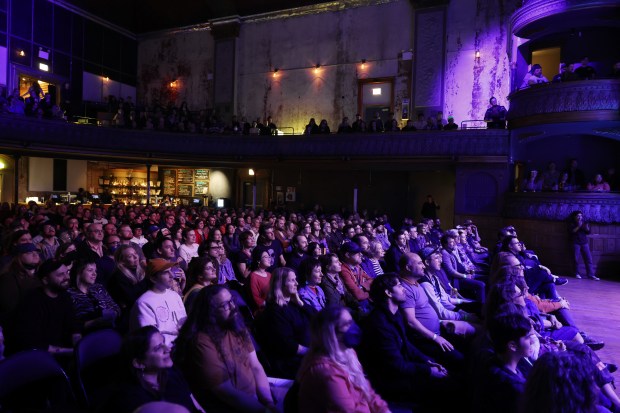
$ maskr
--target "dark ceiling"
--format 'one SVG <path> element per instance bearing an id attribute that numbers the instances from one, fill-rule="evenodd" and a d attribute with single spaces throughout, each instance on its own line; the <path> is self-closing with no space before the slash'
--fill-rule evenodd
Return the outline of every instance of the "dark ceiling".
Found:
<path id="1" fill-rule="evenodd" d="M 137 34 L 191 25 L 206 22 L 212 19 L 236 15 L 245 16 L 325 2 L 318 0 L 172 0 L 108 0 L 104 1 L 92 0 L 64 0 L 68 3 Z"/>

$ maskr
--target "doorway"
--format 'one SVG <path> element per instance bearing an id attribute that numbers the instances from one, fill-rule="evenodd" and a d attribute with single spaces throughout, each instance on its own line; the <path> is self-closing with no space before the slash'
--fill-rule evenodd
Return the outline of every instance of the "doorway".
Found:
<path id="1" fill-rule="evenodd" d="M 55 104 L 58 104 L 59 100 L 58 92 L 58 88 L 56 84 L 27 74 L 18 74 L 18 87 L 20 96 L 25 97 L 29 97 L 29 89 L 34 83 L 38 83 L 43 93 L 50 93 L 51 97 L 51 101 Z"/>
<path id="2" fill-rule="evenodd" d="M 358 93 L 359 99 L 358 104 L 359 112 L 363 118 L 368 123 L 378 112 L 384 123 L 388 120 L 389 113 L 393 111 L 393 80 L 391 79 L 379 79 L 361 80 L 358 84 Z"/>
<path id="3" fill-rule="evenodd" d="M 561 50 L 558 46 L 553 48 L 548 48 L 537 50 L 532 52 L 532 65 L 536 64 L 540 64 L 543 70 L 543 74 L 547 79 L 551 81 L 554 76 L 559 73 L 559 67 L 561 60 Z"/>

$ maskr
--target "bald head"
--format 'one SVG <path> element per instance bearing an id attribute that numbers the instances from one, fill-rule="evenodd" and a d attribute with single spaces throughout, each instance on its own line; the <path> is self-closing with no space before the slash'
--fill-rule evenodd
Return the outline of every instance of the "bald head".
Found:
<path id="1" fill-rule="evenodd" d="M 418 254 L 409 252 L 402 255 L 400 259 L 399 263 L 401 270 L 401 275 L 406 277 L 410 277 L 418 279 L 424 276 L 424 272 L 425 266 L 422 259 Z"/>

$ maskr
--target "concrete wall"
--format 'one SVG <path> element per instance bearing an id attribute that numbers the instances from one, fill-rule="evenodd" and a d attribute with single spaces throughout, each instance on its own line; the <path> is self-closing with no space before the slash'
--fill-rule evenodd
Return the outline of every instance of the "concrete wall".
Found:
<path id="1" fill-rule="evenodd" d="M 507 97 L 510 92 L 511 65 L 509 58 L 511 36 L 509 19 L 519 1 L 515 0 L 459 0 L 450 2 L 447 13 L 447 39 L 445 85 L 445 104 L 444 113 L 453 114 L 457 123 L 470 119 L 483 119 L 491 96 L 495 96 L 500 104 L 509 107 Z M 480 58 L 476 59 L 476 51 L 480 51 Z"/>
<path id="2" fill-rule="evenodd" d="M 138 72 L 139 84 L 137 92 L 139 103 L 151 105 L 158 100 L 164 107 L 170 101 L 180 106 L 183 101 L 187 102 L 190 110 L 196 111 L 211 107 L 213 60 L 213 40 L 209 31 L 185 31 L 177 33 L 156 35 L 140 40 L 138 51 Z M 175 80 L 173 87 L 169 84 Z"/>
<path id="3" fill-rule="evenodd" d="M 294 127 L 296 133 L 300 133 L 312 116 L 318 121 L 325 118 L 334 132 L 345 114 L 353 121 L 358 108 L 358 80 L 383 77 L 393 77 L 395 82 L 396 110 L 399 111 L 400 98 L 409 95 L 407 79 L 399 76 L 399 52 L 412 48 L 412 7 L 408 0 L 367 7 L 345 8 L 339 11 L 321 13 L 290 18 L 242 23 L 238 45 L 238 114 L 251 118 L 262 117 L 271 114 L 278 125 Z M 361 68 L 361 59 L 366 59 L 365 69 Z M 279 68 L 277 75 L 273 77 L 273 68 Z M 315 73 L 315 64 L 322 65 Z"/>

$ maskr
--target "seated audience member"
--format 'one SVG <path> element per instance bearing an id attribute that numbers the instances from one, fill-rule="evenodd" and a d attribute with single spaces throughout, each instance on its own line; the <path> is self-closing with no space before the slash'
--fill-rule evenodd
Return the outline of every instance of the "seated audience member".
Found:
<path id="1" fill-rule="evenodd" d="M 519 362 L 524 358 L 533 356 L 534 350 L 534 341 L 535 333 L 528 318 L 518 313 L 496 314 L 487 321 L 488 329 L 494 351 L 494 355 L 484 366 L 480 366 L 482 373 L 480 379 L 474 382 L 474 400 L 473 407 L 476 412 L 489 413 L 506 412 L 515 413 L 519 412 L 519 405 L 525 386 L 526 379 L 525 374 L 519 367 Z"/>
<path id="2" fill-rule="evenodd" d="M 341 134 L 344 133 L 350 133 L 353 131 L 351 126 L 349 123 L 349 118 L 345 116 L 342 121 L 338 128 L 337 133 Z"/>
<path id="3" fill-rule="evenodd" d="M 417 122 L 416 120 L 413 124 L 416 130 L 426 130 L 428 125 L 427 122 L 423 113 L 418 113 L 417 118 Z"/>
<path id="4" fill-rule="evenodd" d="M 444 125 L 443 130 L 456 130 L 459 128 L 458 124 L 456 124 L 453 116 L 451 115 L 449 115 L 447 119 L 447 123 L 448 124 Z"/>
<path id="5" fill-rule="evenodd" d="M 366 123 L 362 118 L 360 114 L 358 114 L 360 113 L 356 114 L 356 120 L 352 125 L 352 131 L 358 133 L 362 133 L 366 132 Z"/>
<path id="6" fill-rule="evenodd" d="M 570 184 L 569 180 L 569 176 L 567 172 L 562 172 L 558 180 L 557 190 L 560 192 L 571 192 L 576 189 L 573 185 Z"/>
<path id="7" fill-rule="evenodd" d="M 204 256 L 193 259 L 188 269 L 188 282 L 189 288 L 185 293 L 183 300 L 187 313 L 189 313 L 198 294 L 201 289 L 207 286 L 217 284 L 218 276 L 217 272 L 219 266 L 217 261 L 215 258 L 208 256 Z"/>
<path id="8" fill-rule="evenodd" d="M 320 122 L 318 129 L 318 133 L 321 134 L 330 134 L 330 129 L 328 125 L 327 120 L 323 119 Z"/>
<path id="9" fill-rule="evenodd" d="M 304 304 L 297 292 L 297 278 L 294 272 L 285 266 L 275 270 L 271 279 L 269 297 L 264 311 L 257 320 L 257 336 L 273 371 L 270 373 L 277 377 L 288 378 L 294 378 L 297 372 L 302 358 L 306 353 L 310 344 L 309 329 L 311 317 L 317 312 L 311 307 Z"/>
<path id="10" fill-rule="evenodd" d="M 525 76 L 521 85 L 521 89 L 531 87 L 529 86 L 543 84 L 548 82 L 547 78 L 542 74 L 542 67 L 538 64 L 534 64 L 529 72 Z"/>
<path id="11" fill-rule="evenodd" d="M 41 260 L 36 246 L 32 243 L 24 243 L 14 247 L 14 255 L 9 265 L 0 276 L 0 323 L 5 325 L 19 302 L 28 292 L 41 286 L 41 280 L 36 276 L 36 272 Z"/>
<path id="12" fill-rule="evenodd" d="M 504 106 L 498 105 L 496 97 L 491 97 L 489 101 L 490 106 L 485 113 L 484 119 L 487 124 L 487 129 L 506 129 L 506 119 L 507 111 Z"/>
<path id="13" fill-rule="evenodd" d="M 223 242 L 212 238 L 211 238 L 201 245 L 201 248 L 205 247 L 208 255 L 216 259 L 219 265 L 218 270 L 218 284 L 226 284 L 233 288 L 239 289 L 241 284 L 237 280 L 231 260 L 227 257 Z"/>
<path id="14" fill-rule="evenodd" d="M 610 187 L 608 183 L 604 181 L 602 175 L 600 174 L 596 174 L 594 178 L 594 181 L 587 184 L 587 187 L 588 191 L 601 192 L 608 192 L 610 191 Z"/>
<path id="15" fill-rule="evenodd" d="M 143 236 L 143 229 L 141 225 L 139 224 L 134 224 L 131 226 L 133 237 L 131 238 L 131 242 L 135 243 L 137 245 L 141 248 L 149 241 Z"/>
<path id="16" fill-rule="evenodd" d="M 175 353 L 175 361 L 179 363 L 199 404 L 208 412 L 277 412 L 264 369 L 258 360 L 252 339 L 236 306 L 229 290 L 225 286 L 217 285 L 203 288 L 196 298 L 194 306 L 180 332 Z"/>
<path id="17" fill-rule="evenodd" d="M 345 288 L 359 303 L 360 310 L 366 313 L 369 308 L 368 293 L 373 279 L 361 268 L 362 256 L 362 250 L 355 242 L 347 242 L 340 248 L 341 270 L 340 276 Z"/>
<path id="18" fill-rule="evenodd" d="M 391 131 L 393 132 L 400 131 L 399 125 L 397 120 L 395 119 L 394 118 L 394 113 L 390 112 L 384 126 L 385 131 Z"/>
<path id="19" fill-rule="evenodd" d="M 365 273 L 372 278 L 374 278 L 379 274 L 375 274 L 373 265 L 370 260 L 369 252 L 370 246 L 369 238 L 363 234 L 357 234 L 353 237 L 351 241 L 357 244 L 362 250 L 361 257 L 362 260 L 360 266 Z"/>
<path id="20" fill-rule="evenodd" d="M 308 125 L 307 124 L 304 131 L 304 135 L 308 135 L 317 134 L 319 133 L 319 127 L 316 123 L 315 119 L 314 118 L 310 118 Z"/>
<path id="21" fill-rule="evenodd" d="M 21 299 L 7 328 L 7 339 L 9 353 L 14 353 L 21 350 L 36 349 L 44 350 L 54 354 L 70 355 L 73 351 L 72 347 L 81 338 L 79 325 L 74 316 L 71 299 L 67 292 L 70 283 L 69 268 L 60 261 L 47 261 L 41 265 L 36 275 L 41 281 L 42 287 L 36 288 L 30 291 Z"/>
<path id="22" fill-rule="evenodd" d="M 325 294 L 320 286 L 323 276 L 320 260 L 313 257 L 305 260 L 302 264 L 298 272 L 302 286 L 299 290 L 299 295 L 305 305 L 307 305 L 319 311 L 326 307 L 326 301 Z"/>
<path id="23" fill-rule="evenodd" d="M 592 413 L 610 411 L 601 405 L 600 393 L 595 380 L 596 368 L 588 359 L 566 351 L 558 351 L 556 352 L 547 352 L 537 359 L 527 379 L 522 399 L 522 411 L 535 413 L 552 412 L 575 412 Z"/>
<path id="24" fill-rule="evenodd" d="M 579 190 L 585 188 L 586 185 L 585 176 L 582 170 L 578 168 L 578 160 L 575 158 L 573 158 L 568 161 L 568 167 L 563 171 L 567 173 L 568 177 L 567 183 L 569 184 L 572 190 Z"/>
<path id="25" fill-rule="evenodd" d="M 441 237 L 442 253 L 442 267 L 452 284 L 460 291 L 467 291 L 471 293 L 473 298 L 479 302 L 484 303 L 486 297 L 485 290 L 485 284 L 482 280 L 486 277 L 474 273 L 474 269 L 466 269 L 460 259 L 456 246 L 456 238 L 447 233 Z"/>
<path id="26" fill-rule="evenodd" d="M 333 306 L 337 305 L 341 306 L 345 306 L 353 310 L 355 315 L 357 315 L 359 308 L 359 303 L 351 293 L 346 289 L 340 277 L 340 274 L 342 267 L 341 263 L 337 255 L 332 253 L 322 256 L 320 259 L 322 266 L 322 271 L 324 275 L 321 283 L 321 287 L 324 292 L 326 301 L 326 306 Z"/>
<path id="27" fill-rule="evenodd" d="M 559 181 L 560 173 L 556 168 L 555 162 L 549 162 L 547 168 L 542 175 L 542 191 L 558 191 L 558 185 Z"/>
<path id="28" fill-rule="evenodd" d="M 268 251 L 273 260 L 272 266 L 268 269 L 271 271 L 277 267 L 281 267 L 286 265 L 286 261 L 283 255 L 284 251 L 281 243 L 276 239 L 273 225 L 269 223 L 260 224 L 259 231 L 259 236 L 256 245 L 255 250 L 264 251 Z"/>
<path id="29" fill-rule="evenodd" d="M 397 276 L 390 274 L 384 274 L 375 279 L 371 288 L 371 296 L 375 306 L 366 319 L 362 327 L 363 332 L 360 352 L 364 368 L 372 385 L 383 398 L 396 401 L 412 401 L 421 403 L 434 412 L 442 412 L 453 411 L 449 401 L 443 401 L 449 389 L 448 371 L 423 353 L 410 341 L 406 333 L 406 319 L 399 306 L 406 300 L 405 291 Z M 459 398 L 458 391 L 453 397 Z"/>
<path id="30" fill-rule="evenodd" d="M 590 80 L 596 78 L 596 70 L 590 64 L 588 57 L 583 57 L 578 68 L 574 72 L 578 80 Z"/>
<path id="31" fill-rule="evenodd" d="M 121 310 L 121 319 L 118 326 L 122 329 L 127 329 L 129 313 L 135 302 L 149 288 L 148 281 L 145 277 L 145 271 L 139 264 L 139 257 L 134 248 L 129 245 L 122 245 L 115 252 L 116 269 L 112 275 L 107 289 L 113 299 L 119 306 Z"/>
<path id="32" fill-rule="evenodd" d="M 116 319 L 120 316 L 120 308 L 110 296 L 106 289 L 100 284 L 96 283 L 97 275 L 97 271 L 96 262 L 86 260 L 73 263 L 71 270 L 72 286 L 67 290 L 72 300 L 74 316 L 80 324 L 83 334 L 95 330 L 114 327 Z"/>
<path id="33" fill-rule="evenodd" d="M 524 192 L 540 192 L 542 189 L 542 181 L 539 179 L 537 170 L 531 170 L 529 176 L 523 179 L 521 186 L 521 190 Z"/>
<path id="34" fill-rule="evenodd" d="M 361 342 L 361 330 L 353 320 L 348 310 L 340 306 L 326 308 L 317 315 L 311 324 L 311 344 L 308 353 L 304 359 L 297 377 L 299 384 L 298 407 L 300 413 L 353 412 L 386 413 L 390 411 L 388 405 L 373 390 L 365 375 L 354 348 Z"/>
<path id="35" fill-rule="evenodd" d="M 400 269 L 399 265 L 401 256 L 409 252 L 409 242 L 407 238 L 407 233 L 403 230 L 398 230 L 394 235 L 392 244 L 389 248 L 385 254 L 386 272 L 398 272 Z"/>
<path id="36" fill-rule="evenodd" d="M 418 129 L 414 126 L 414 122 L 415 123 L 413 119 L 408 119 L 405 125 L 402 129 L 402 131 L 415 131 Z"/>
<path id="37" fill-rule="evenodd" d="M 292 269 L 297 272 L 302 262 L 309 257 L 308 252 L 308 241 L 305 235 L 299 234 L 294 236 L 293 237 L 291 243 L 292 249 L 291 253 L 287 255 L 286 261 L 288 266 Z"/>
<path id="38" fill-rule="evenodd" d="M 252 264 L 253 271 L 251 272 L 247 286 L 251 300 L 250 305 L 255 313 L 262 311 L 266 303 L 270 288 L 271 273 L 267 270 L 273 266 L 273 260 L 268 251 L 265 251 L 254 249 L 252 256 L 253 259 Z"/>
<path id="39" fill-rule="evenodd" d="M 180 327 L 187 317 L 186 311 L 181 298 L 178 293 L 172 290 L 175 281 L 171 270 L 176 264 L 161 258 L 148 260 L 146 272 L 146 277 L 150 283 L 150 288 L 136 300 L 130 315 L 130 328 L 135 331 L 141 327 L 152 325 L 156 327 L 164 337 L 167 345 L 171 347 L 176 339 Z"/>
<path id="40" fill-rule="evenodd" d="M 225 225 L 225 233 L 222 237 L 222 240 L 227 253 L 231 256 L 241 250 L 241 244 L 239 240 L 238 234 L 236 234 L 235 230 L 235 226 L 231 223 Z"/>
<path id="41" fill-rule="evenodd" d="M 185 262 L 189 264 L 193 258 L 198 257 L 198 245 L 196 242 L 196 234 L 194 230 L 188 227 L 187 227 L 182 230 L 183 244 L 179 247 L 178 251 L 179 255 Z"/>
<path id="42" fill-rule="evenodd" d="M 104 411 L 124 413 L 130 413 L 149 403 L 156 401 L 174 403 L 185 407 L 188 411 L 193 413 L 198 411 L 194 405 L 189 387 L 182 374 L 174 367 L 171 357 L 171 349 L 165 342 L 163 335 L 153 326 L 148 325 L 141 328 L 129 334 L 124 340 L 122 352 L 123 364 L 126 370 L 120 373 L 119 382 L 115 390 L 104 405 Z"/>
<path id="43" fill-rule="evenodd" d="M 452 328 L 456 330 L 457 335 L 466 335 L 473 334 L 478 328 L 478 318 L 473 312 L 475 311 L 480 312 L 480 307 L 474 306 L 472 301 L 451 295 L 452 289 L 449 283 L 447 285 L 449 289 L 445 287 L 448 280 L 441 266 L 442 257 L 441 252 L 437 249 L 430 247 L 424 249 L 419 255 L 423 259 L 425 266 L 425 275 L 418 281 L 426 293 L 430 304 L 433 308 L 442 322 L 446 322 L 446 329 L 449 333 Z"/>
<path id="44" fill-rule="evenodd" d="M 367 273 L 374 278 L 379 275 L 382 275 L 384 272 L 382 265 L 384 262 L 385 251 L 384 250 L 381 242 L 375 239 L 375 240 L 370 241 L 369 245 L 368 256 L 368 260 L 372 268 L 372 272 Z"/>
<path id="45" fill-rule="evenodd" d="M 49 260 L 54 258 L 57 250 L 60 245 L 60 243 L 56 236 L 56 230 L 55 226 L 53 222 L 48 220 L 41 224 L 41 235 L 34 238 L 33 241 L 38 247 L 40 250 L 41 257 L 43 261 Z"/>
<path id="46" fill-rule="evenodd" d="M 236 253 L 232 253 L 232 259 L 237 280 L 242 284 L 245 285 L 251 273 L 252 255 L 252 251 L 255 246 L 255 240 L 251 231 L 247 231 L 243 230 L 239 235 L 240 250 Z"/>
<path id="47" fill-rule="evenodd" d="M 430 303 L 429 299 L 421 282 L 424 277 L 424 263 L 418 254 L 408 253 L 401 257 L 401 269 L 399 273 L 399 278 L 405 294 L 405 300 L 399 306 L 404 316 L 405 321 L 411 332 L 411 340 L 421 351 L 446 365 L 452 369 L 460 369 L 464 360 L 463 354 L 454 349 L 454 345 L 442 336 L 448 336 L 447 323 L 443 323 L 438 314 Z M 452 328 L 450 332 L 455 334 L 456 330 Z"/>

